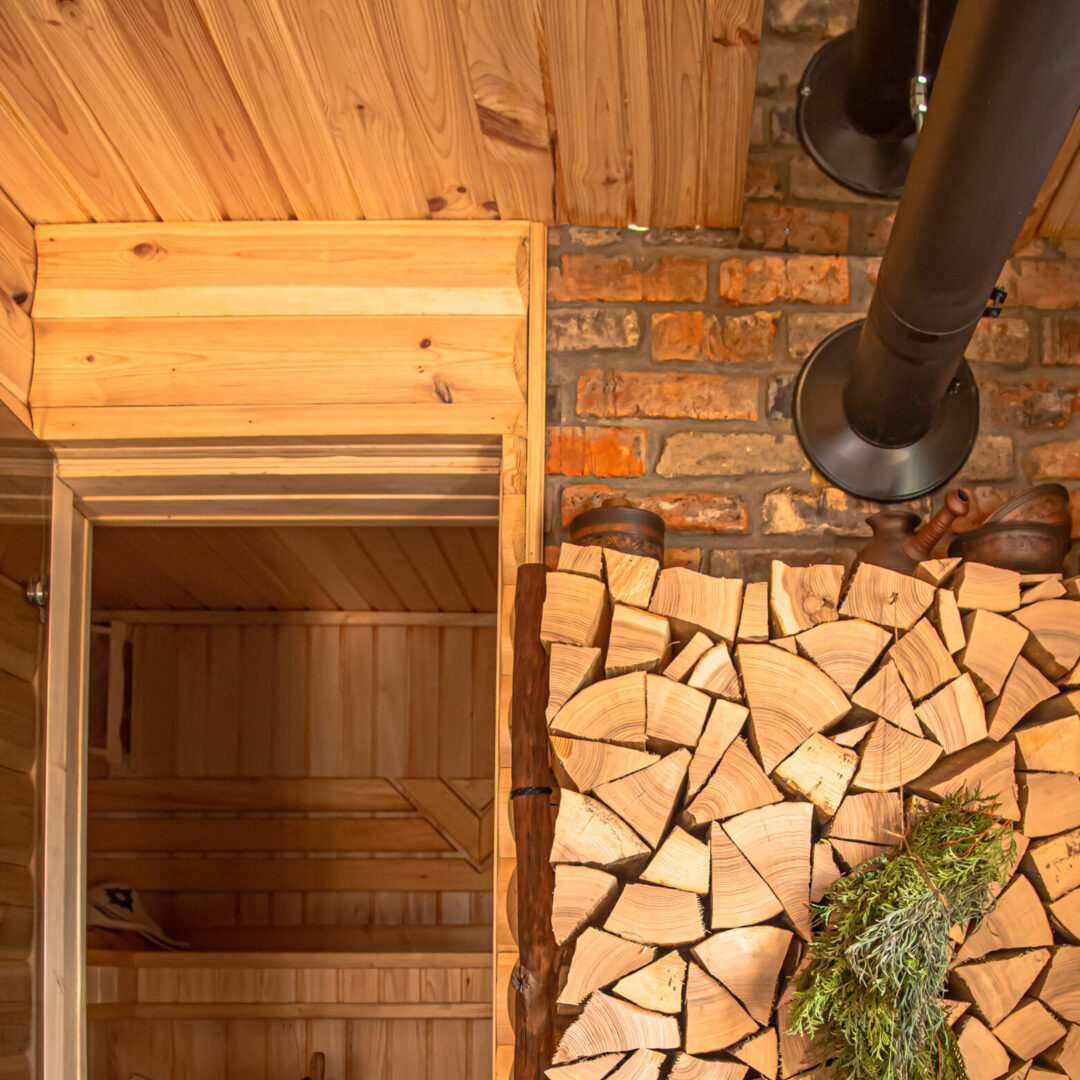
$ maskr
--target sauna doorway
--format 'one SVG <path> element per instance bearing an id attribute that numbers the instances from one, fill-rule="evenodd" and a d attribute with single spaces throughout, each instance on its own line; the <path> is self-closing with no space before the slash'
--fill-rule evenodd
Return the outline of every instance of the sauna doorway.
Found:
<path id="1" fill-rule="evenodd" d="M 496 718 L 498 529 L 460 526 L 248 526 L 186 527 L 94 525 L 91 576 L 87 854 L 87 1043 L 90 1080 L 208 1080 L 301 1080 L 316 1052 L 325 1055 L 326 1080 L 413 1080 L 438 1074 L 478 1080 L 492 1076 L 492 867 Z"/>

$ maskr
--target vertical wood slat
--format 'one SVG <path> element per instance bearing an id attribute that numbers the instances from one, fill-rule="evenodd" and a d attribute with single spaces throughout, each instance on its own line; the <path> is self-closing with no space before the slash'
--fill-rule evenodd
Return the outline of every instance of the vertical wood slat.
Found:
<path id="1" fill-rule="evenodd" d="M 1038 228 L 1039 235 L 1062 238 L 1080 236 L 1080 111 L 1072 124 L 1050 174 L 1048 181 L 1040 192 L 1040 198 L 1061 169 L 1059 162 L 1066 160 L 1069 164 L 1060 172 L 1060 183 L 1052 189 L 1052 195 Z"/>
<path id="2" fill-rule="evenodd" d="M 0 188 L 0 292 L 20 305 L 25 312 L 30 310 L 34 291 L 36 271 L 36 255 L 33 228 L 24 215 Z"/>

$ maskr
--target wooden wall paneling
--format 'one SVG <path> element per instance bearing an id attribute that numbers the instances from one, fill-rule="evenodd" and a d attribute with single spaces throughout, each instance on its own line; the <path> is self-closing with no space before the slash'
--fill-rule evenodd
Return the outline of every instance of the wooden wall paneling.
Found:
<path id="1" fill-rule="evenodd" d="M 710 227 L 727 228 L 739 226 L 745 180 L 764 0 L 708 0 L 706 19 L 707 46 L 705 103 L 703 111 L 702 159 L 703 193 L 701 223 Z"/>
<path id="2" fill-rule="evenodd" d="M 86 822 L 86 640 L 89 624 L 90 527 L 86 519 L 76 510 L 72 491 L 56 477 L 53 484 L 46 728 L 43 748 L 41 865 L 43 905 L 41 929 L 42 981 L 42 1075 L 86 1079 L 84 985 L 86 863 L 84 849 Z"/>
<path id="3" fill-rule="evenodd" d="M 458 218 L 497 217 L 499 209 L 481 150 L 482 135 L 468 77 L 463 42 L 453 0 L 419 0 L 404 6 L 388 0 L 365 0 L 360 7 L 377 28 L 384 65 L 401 112 L 405 130 L 414 151 L 428 206 L 433 217 Z"/>
<path id="4" fill-rule="evenodd" d="M 132 715 L 132 729 L 172 723 L 172 738 L 159 736 L 163 742 L 172 742 L 173 758 L 160 760 L 157 769 L 135 769 L 136 775 L 163 777 L 205 777 L 207 773 L 207 733 L 210 702 L 211 639 L 207 627 L 161 626 L 172 635 L 169 650 L 159 661 L 159 670 L 167 671 L 168 682 L 142 700 L 142 709 Z M 157 697 L 157 693 L 171 693 L 174 703 L 171 707 Z M 138 674 L 139 658 L 136 653 L 134 670 Z"/>
<path id="5" fill-rule="evenodd" d="M 195 0 L 216 47 L 291 206 L 298 219 L 352 219 L 364 216 L 362 207 L 345 168 L 295 42 L 276 0 Z"/>
<path id="6" fill-rule="evenodd" d="M 440 714 L 444 721 L 452 717 L 457 723 L 440 724 L 438 744 L 439 762 L 438 775 L 442 777 L 472 776 L 472 728 L 474 631 L 466 628 L 446 628 L 443 632 L 443 645 L 439 680 Z"/>
<path id="7" fill-rule="evenodd" d="M 239 672 L 240 668 L 240 627 L 224 625 L 209 629 L 209 675 L 203 735 L 204 759 L 204 776 L 234 777 L 240 774 Z M 177 666 L 176 672 L 177 682 L 190 676 Z"/>
<path id="8" fill-rule="evenodd" d="M 274 777 L 301 777 L 307 775 L 307 722 L 299 723 L 297 718 L 306 717 L 309 641 L 305 628 L 298 626 L 285 626 L 277 629 L 276 638 L 274 706 L 272 724 L 272 764 Z"/>
<path id="9" fill-rule="evenodd" d="M 485 611 L 491 609 L 496 592 L 497 585 L 486 564 L 473 529 L 441 529 L 433 535 L 465 596 L 469 607 L 475 611 Z"/>
<path id="10" fill-rule="evenodd" d="M 344 743 L 342 698 L 341 627 L 314 627 L 309 630 L 310 650 L 307 712 L 308 726 L 308 775 L 329 777 L 340 775 Z M 402 678 L 402 670 L 392 672 L 392 677 Z M 400 714 L 394 718 L 399 725 L 403 722 Z"/>
<path id="11" fill-rule="evenodd" d="M 34 335 L 30 318 L 1 287 L 0 290 L 0 391 L 3 395 L 2 400 L 25 426 L 31 426 L 28 402 L 34 363 Z"/>
<path id="12" fill-rule="evenodd" d="M 431 530 L 405 527 L 394 530 L 394 538 L 406 555 L 432 596 L 439 610 L 450 611 L 467 611 L 472 609 L 456 577 L 452 563 L 442 552 Z"/>
<path id="13" fill-rule="evenodd" d="M 1070 128 L 1057 159 L 1052 167 L 1048 183 L 1055 179 L 1062 159 L 1067 158 L 1069 164 L 1061 171 L 1060 182 L 1053 191 L 1039 226 L 1039 235 L 1059 238 L 1080 236 L 1080 111 Z M 1045 184 L 1040 197 L 1047 188 Z"/>
<path id="14" fill-rule="evenodd" d="M 284 545 L 307 569 L 318 574 L 320 588 L 326 591 L 333 605 L 341 609 L 358 611 L 371 610 L 372 604 L 356 579 L 363 580 L 367 557 L 351 534 L 345 531 L 314 528 L 283 528 L 276 533 Z"/>
<path id="15" fill-rule="evenodd" d="M 586 221 L 599 226 L 626 225 L 630 220 L 629 156 L 623 116 L 624 89 L 621 76 L 617 0 L 540 0 L 552 100 L 556 121 L 557 216 L 559 221 Z"/>
<path id="16" fill-rule="evenodd" d="M 352 626 L 343 630 L 342 645 L 343 738 L 342 773 L 353 776 L 368 776 L 373 772 L 374 732 L 373 692 L 375 663 L 374 650 L 375 631 L 372 627 Z"/>
<path id="17" fill-rule="evenodd" d="M 703 173 L 702 148 L 705 35 L 705 9 L 699 0 L 622 0 L 620 11 L 620 36 L 623 53 L 623 73 L 627 96 L 627 131 L 633 167 L 633 218 L 641 226 L 690 227 L 699 219 Z M 728 103 L 728 107 L 742 108 L 742 102 Z"/>
<path id="18" fill-rule="evenodd" d="M 1048 209 L 1080 148 L 1080 111 L 1074 119 L 1027 216 L 1018 236 L 1016 247 L 1020 246 L 1040 232 Z"/>
<path id="19" fill-rule="evenodd" d="M 7 769 L 0 769 L 0 845 L 0 863 L 24 867 L 29 865 L 34 852 L 35 842 L 35 821 L 36 797 L 34 785 L 29 775 Z"/>
<path id="20" fill-rule="evenodd" d="M 24 681 L 32 681 L 37 671 L 40 624 L 36 611 L 26 603 L 24 587 L 4 576 L 0 576 L 0 669 Z"/>
<path id="21" fill-rule="evenodd" d="M 244 626 L 240 631 L 240 659 L 238 667 L 238 676 L 240 683 L 240 698 L 238 724 L 239 757 L 238 772 L 243 776 L 254 778 L 271 776 L 273 771 L 272 741 L 269 728 L 274 706 L 273 684 L 270 674 L 274 670 L 275 638 L 276 631 L 273 626 Z M 349 773 L 347 765 L 343 761 L 343 772 Z"/>
<path id="22" fill-rule="evenodd" d="M 30 681 L 9 673 L 0 667 L 0 767 L 29 773 L 34 763 L 37 738 L 37 707 L 34 687 Z"/>
<path id="23" fill-rule="evenodd" d="M 445 631 L 438 627 L 415 627 L 409 629 L 409 662 L 407 672 L 401 672 L 401 677 L 406 678 L 410 686 L 408 723 L 410 732 L 406 772 L 409 777 L 435 777 L 441 775 L 439 767 L 440 748 L 449 727 L 452 737 L 459 737 L 460 730 L 456 722 L 458 710 L 443 710 L 441 698 L 443 691 L 440 663 L 443 635 L 454 631 Z"/>
<path id="24" fill-rule="evenodd" d="M 405 627 L 378 627 L 376 634 L 375 737 L 374 765 L 377 776 L 398 777 L 405 775 L 408 756 L 409 729 L 401 720 L 409 715 L 410 686 L 408 680 L 401 675 L 408 670 L 408 637 Z"/>
<path id="25" fill-rule="evenodd" d="M 0 188 L 0 290 L 26 311 L 30 310 L 33 297 L 36 274 L 36 255 L 33 228 L 24 215 L 5 193 Z"/>
<path id="26" fill-rule="evenodd" d="M 554 223 L 554 162 L 540 61 L 539 28 L 535 0 L 457 0 L 457 13 L 461 25 L 468 71 L 482 135 L 482 143 L 501 218 L 525 220 Z"/>
<path id="27" fill-rule="evenodd" d="M 0 30 L 5 62 L 0 69 L 0 94 L 12 116 L 28 131 L 61 192 L 71 192 L 47 217 L 34 216 L 34 220 L 82 220 L 88 215 L 97 220 L 153 220 L 154 213 L 127 166 L 72 83 L 64 67 L 41 38 L 41 28 L 28 5 L 19 4 L 0 12 Z M 16 196 L 34 206 L 40 195 L 20 185 L 12 189 Z"/>
<path id="28" fill-rule="evenodd" d="M 439 611 L 439 606 L 421 577 L 421 567 L 416 565 L 402 546 L 395 529 L 357 528 L 352 531 L 370 561 L 372 584 L 380 583 L 380 596 L 372 599 L 379 609 L 387 609 L 392 600 L 396 598 L 396 606 L 413 611 Z"/>

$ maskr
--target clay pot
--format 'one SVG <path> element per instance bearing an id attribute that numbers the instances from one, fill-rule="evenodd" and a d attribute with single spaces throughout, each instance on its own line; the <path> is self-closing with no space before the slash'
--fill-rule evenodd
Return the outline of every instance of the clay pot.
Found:
<path id="1" fill-rule="evenodd" d="M 650 511 L 632 507 L 626 499 L 607 499 L 600 506 L 583 512 L 574 518 L 570 526 L 571 542 L 579 545 L 608 547 L 625 553 L 650 557 L 663 563 L 665 525 L 662 517 Z"/>
<path id="2" fill-rule="evenodd" d="M 956 519 L 966 513 L 970 505 L 970 497 L 964 489 L 956 489 L 945 496 L 945 503 L 922 529 L 916 531 L 920 520 L 919 515 L 906 511 L 888 510 L 877 512 L 866 519 L 874 534 L 860 552 L 856 561 L 880 566 L 909 575 L 919 562 L 930 557 L 933 549 Z"/>

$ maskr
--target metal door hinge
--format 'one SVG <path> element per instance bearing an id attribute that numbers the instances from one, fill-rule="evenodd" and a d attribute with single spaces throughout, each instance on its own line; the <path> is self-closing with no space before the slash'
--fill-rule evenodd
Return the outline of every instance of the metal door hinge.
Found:
<path id="1" fill-rule="evenodd" d="M 45 623 L 49 602 L 49 584 L 47 576 L 33 579 L 26 586 L 25 595 L 28 602 L 38 608 L 41 621 Z"/>

